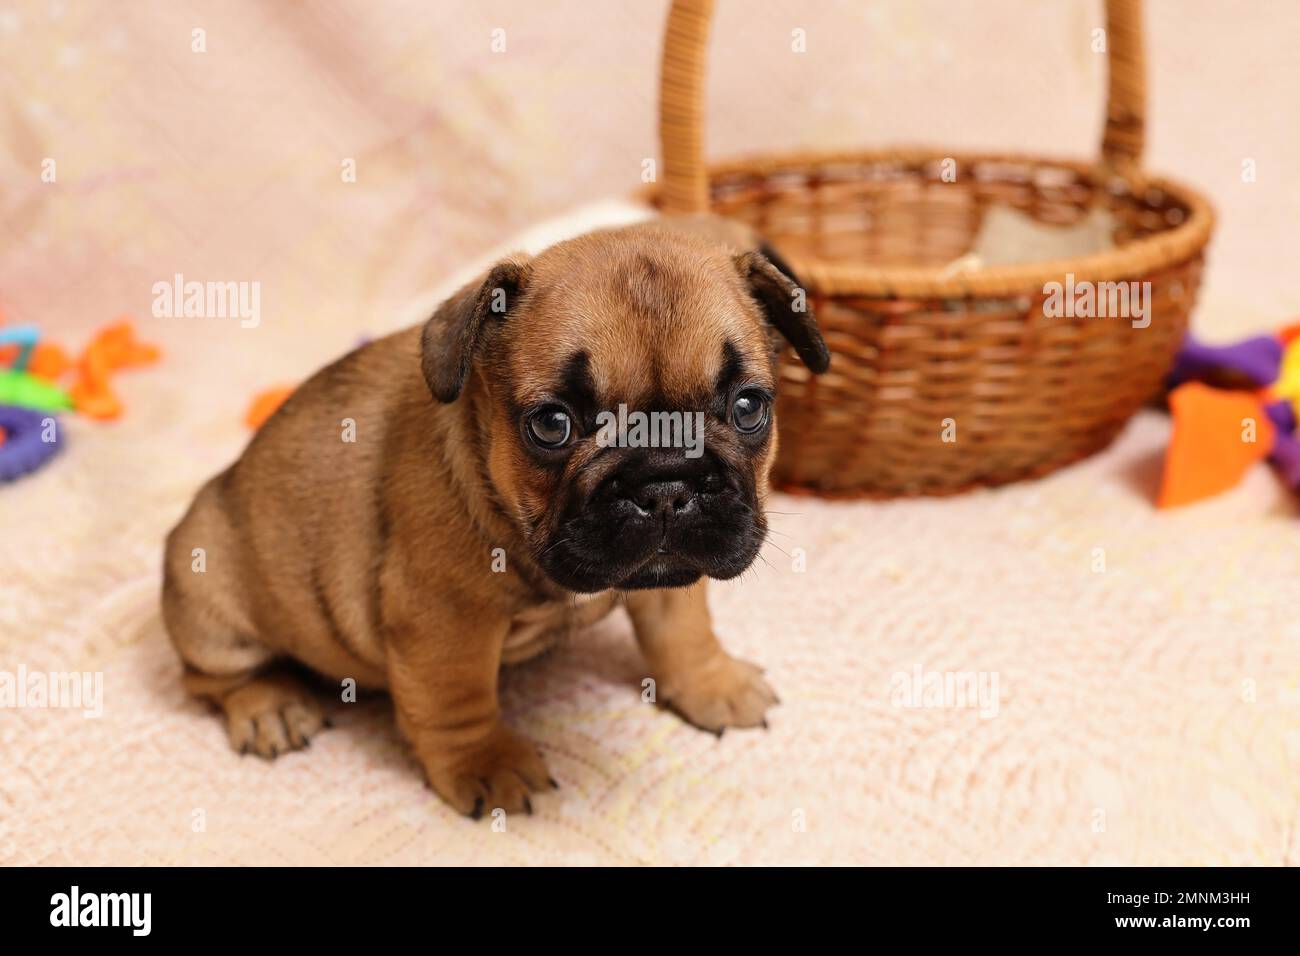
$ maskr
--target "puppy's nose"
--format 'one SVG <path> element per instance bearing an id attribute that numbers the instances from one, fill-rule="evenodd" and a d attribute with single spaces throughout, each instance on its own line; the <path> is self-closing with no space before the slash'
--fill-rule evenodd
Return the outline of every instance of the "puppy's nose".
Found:
<path id="1" fill-rule="evenodd" d="M 658 518 L 677 515 L 690 509 L 695 501 L 695 490 L 685 482 L 680 480 L 648 482 L 633 490 L 627 497 L 646 515 L 653 515 Z"/>

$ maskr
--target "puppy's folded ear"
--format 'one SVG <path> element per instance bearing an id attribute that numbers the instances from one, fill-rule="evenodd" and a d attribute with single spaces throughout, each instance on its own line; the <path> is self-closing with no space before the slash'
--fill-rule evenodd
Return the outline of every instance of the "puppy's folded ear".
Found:
<path id="1" fill-rule="evenodd" d="M 821 374 L 829 368 L 830 354 L 807 302 L 805 292 L 798 284 L 788 266 L 767 247 L 763 247 L 773 258 L 756 251 L 746 252 L 735 257 L 736 267 L 769 321 L 795 349 L 801 360 L 814 374 Z M 774 264 L 773 259 L 780 263 L 781 268 Z"/>
<path id="2" fill-rule="evenodd" d="M 525 285 L 529 270 L 526 257 L 516 256 L 498 262 L 484 278 L 465 286 L 440 306 L 424 327 L 421 340 L 422 370 L 432 395 L 440 402 L 451 403 L 458 397 L 469 375 L 475 356 L 492 330 L 493 323 L 500 322 L 514 306 Z"/>

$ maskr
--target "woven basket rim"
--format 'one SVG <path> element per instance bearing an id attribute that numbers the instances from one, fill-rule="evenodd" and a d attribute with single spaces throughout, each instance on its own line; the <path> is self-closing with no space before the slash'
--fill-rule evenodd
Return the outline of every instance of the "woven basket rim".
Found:
<path id="1" fill-rule="evenodd" d="M 857 295 L 917 298 L 958 298 L 1028 295 L 1072 272 L 1078 279 L 1097 282 L 1129 279 L 1155 273 L 1201 254 L 1211 235 L 1215 218 L 1211 204 L 1197 190 L 1171 178 L 1142 174 L 1135 189 L 1166 192 L 1189 211 L 1186 220 L 1161 232 L 1124 243 L 1111 249 L 1082 256 L 1006 266 L 982 267 L 952 274 L 946 266 L 870 266 L 822 260 L 793 252 L 787 257 L 811 292 L 839 296 Z M 708 179 L 743 173 L 768 176 L 786 169 L 822 165 L 899 163 L 913 165 L 952 159 L 959 164 L 1000 163 L 1067 169 L 1101 183 L 1109 180 L 1127 187 L 1127 182 L 1096 163 L 1039 154 L 1007 152 L 960 152 L 910 146 L 878 149 L 773 152 L 725 159 L 707 164 Z M 638 192 L 639 199 L 652 203 L 662 192 L 660 184 L 651 184 Z"/>

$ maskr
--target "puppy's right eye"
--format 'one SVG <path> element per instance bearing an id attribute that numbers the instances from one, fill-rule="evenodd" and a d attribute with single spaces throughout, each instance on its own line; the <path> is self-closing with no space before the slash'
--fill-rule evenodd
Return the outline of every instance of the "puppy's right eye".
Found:
<path id="1" fill-rule="evenodd" d="M 572 433 L 572 424 L 569 414 L 562 408 L 551 406 L 536 411 L 528 419 L 527 430 L 530 437 L 537 445 L 549 449 L 557 449 L 567 444 Z"/>

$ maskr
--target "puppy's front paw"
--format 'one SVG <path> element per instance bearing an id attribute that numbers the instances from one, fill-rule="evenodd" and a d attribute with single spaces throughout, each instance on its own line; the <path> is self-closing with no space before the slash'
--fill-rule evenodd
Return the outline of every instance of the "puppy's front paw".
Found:
<path id="1" fill-rule="evenodd" d="M 664 704 L 697 727 L 721 735 L 726 727 L 745 727 L 766 726 L 765 711 L 780 701 L 763 677 L 761 667 L 723 654 L 700 671 L 680 676 L 665 689 Z"/>
<path id="2" fill-rule="evenodd" d="M 478 742 L 453 748 L 427 744 L 418 749 L 431 786 L 447 803 L 459 812 L 477 819 L 499 807 L 509 813 L 522 811 L 532 814 L 531 794 L 556 787 L 539 752 L 530 742 L 498 723 L 487 736 Z"/>

